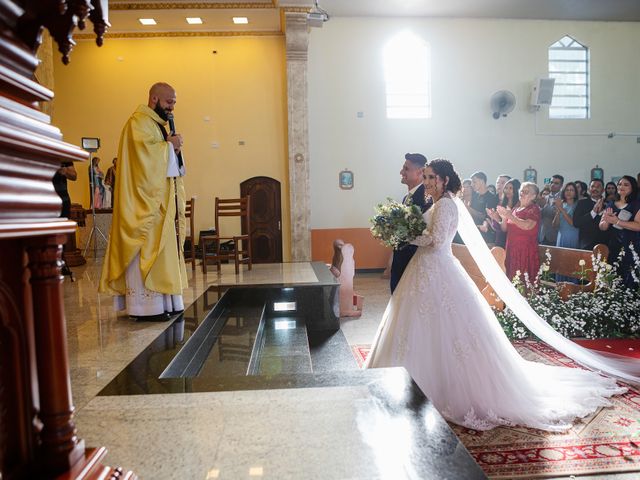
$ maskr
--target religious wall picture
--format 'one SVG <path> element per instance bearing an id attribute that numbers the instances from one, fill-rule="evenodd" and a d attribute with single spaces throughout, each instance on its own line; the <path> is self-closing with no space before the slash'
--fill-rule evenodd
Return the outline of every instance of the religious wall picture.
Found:
<path id="1" fill-rule="evenodd" d="M 523 177 L 523 181 L 528 182 L 537 183 L 537 170 L 529 166 L 529 168 L 525 169 L 524 172 Z"/>
<path id="2" fill-rule="evenodd" d="M 599 180 L 604 181 L 604 173 L 602 168 L 600 168 L 596 163 L 595 167 L 591 169 L 591 180 Z"/>
<path id="3" fill-rule="evenodd" d="M 345 169 L 339 173 L 339 187 L 346 190 L 348 189 L 352 189 L 354 185 L 354 175 L 352 171 Z"/>

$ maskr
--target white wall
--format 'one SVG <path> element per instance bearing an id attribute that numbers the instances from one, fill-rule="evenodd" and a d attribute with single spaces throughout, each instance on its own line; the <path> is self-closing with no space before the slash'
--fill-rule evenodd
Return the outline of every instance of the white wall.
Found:
<path id="1" fill-rule="evenodd" d="M 640 170 L 640 147 L 635 136 L 618 136 L 611 139 L 587 134 L 614 132 L 640 133 L 640 23 L 526 21 L 512 20 L 333 18 L 322 29 L 312 29 L 309 47 L 309 107 L 312 228 L 366 227 L 374 205 L 389 196 L 400 198 L 406 190 L 399 182 L 399 173 L 405 152 L 422 152 L 429 158 L 443 156 L 453 161 L 462 176 L 468 176 L 475 170 L 484 170 L 492 180 L 502 171 L 522 179 L 523 170 L 530 165 L 538 170 L 538 184 L 554 173 L 562 173 L 570 180 L 589 178 L 590 170 L 597 164 L 604 168 L 605 179 L 624 174 L 637 174 Z M 549 120 L 546 109 L 537 115 L 527 111 L 530 87 L 536 77 L 547 76 L 547 47 L 567 33 L 591 49 L 591 118 L 587 120 Z M 432 60 L 432 118 L 427 120 L 386 120 L 385 93 L 382 65 L 382 51 L 387 39 L 407 28 L 430 43 Z M 489 106 L 490 95 L 501 89 L 511 90 L 517 98 L 517 108 L 506 118 L 493 120 Z M 344 192 L 338 188 L 338 172 L 346 167 L 355 173 L 355 188 Z M 357 111 L 365 114 L 357 119 Z"/>

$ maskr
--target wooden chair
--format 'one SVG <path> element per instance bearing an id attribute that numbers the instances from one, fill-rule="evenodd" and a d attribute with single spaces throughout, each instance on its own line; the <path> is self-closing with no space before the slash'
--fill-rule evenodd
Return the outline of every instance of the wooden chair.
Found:
<path id="1" fill-rule="evenodd" d="M 216 197 L 215 202 L 215 235 L 204 235 L 200 237 L 200 241 L 202 252 L 202 259 L 203 273 L 207 273 L 207 260 L 210 259 L 216 263 L 218 272 L 221 270 L 221 261 L 226 260 L 233 259 L 235 263 L 235 273 L 239 275 L 239 266 L 242 262 L 248 264 L 248 270 L 252 269 L 251 243 L 250 232 L 250 196 L 234 199 L 223 199 Z M 243 234 L 231 236 L 222 236 L 220 230 L 220 217 L 240 217 L 240 221 Z M 221 243 L 226 240 L 232 240 L 233 244 L 233 250 L 227 251 L 222 251 Z M 211 254 L 207 254 L 207 245 L 213 244 L 215 253 Z"/>
<path id="2" fill-rule="evenodd" d="M 187 239 L 189 239 L 191 248 L 190 253 L 192 269 L 196 269 L 196 254 L 195 256 L 196 249 L 195 236 L 196 238 L 195 229 L 195 207 L 196 197 L 191 197 L 191 199 L 186 201 L 186 206 L 185 217 L 189 220 L 188 225 L 188 231 L 185 235 L 185 243 Z"/>

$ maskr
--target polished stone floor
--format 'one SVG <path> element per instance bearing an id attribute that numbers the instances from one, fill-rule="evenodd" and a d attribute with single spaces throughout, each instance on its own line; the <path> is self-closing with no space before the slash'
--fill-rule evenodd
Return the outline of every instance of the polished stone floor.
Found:
<path id="1" fill-rule="evenodd" d="M 406 375 L 402 369 L 387 369 L 385 374 L 375 371 L 346 373 L 342 384 L 333 380 L 320 388 L 289 388 L 146 395 L 97 396 L 99 392 L 167 328 L 168 323 L 137 323 L 114 313 L 110 297 L 96 293 L 101 266 L 90 259 L 87 265 L 74 268 L 76 283 L 65 279 L 65 305 L 67 316 L 70 366 L 79 433 L 89 446 L 106 446 L 109 450 L 107 463 L 133 469 L 141 478 L 166 479 L 181 478 L 198 479 L 231 478 L 323 479 L 426 478 L 422 472 L 437 471 L 442 473 L 429 478 L 483 478 L 467 461 L 467 453 L 463 446 L 443 433 L 438 414 L 429 403 L 406 387 Z M 232 266 L 224 266 L 221 274 L 211 270 L 205 277 L 198 268 L 184 293 L 185 305 L 189 305 L 212 285 L 232 285 L 240 283 L 314 282 L 313 270 L 306 264 L 283 264 L 275 266 L 256 265 L 251 272 L 244 271 L 236 278 Z M 389 297 L 387 281 L 378 274 L 363 274 L 355 276 L 355 289 L 366 298 L 362 318 L 341 320 L 342 333 L 349 345 L 370 344 Z M 443 436 L 441 446 L 421 443 L 425 432 Z M 625 474 L 591 478 L 634 478 Z M 349 382 L 347 376 L 362 373 L 357 382 Z M 408 405 L 415 415 L 401 415 Z M 457 470 L 461 464 L 470 470 Z"/>

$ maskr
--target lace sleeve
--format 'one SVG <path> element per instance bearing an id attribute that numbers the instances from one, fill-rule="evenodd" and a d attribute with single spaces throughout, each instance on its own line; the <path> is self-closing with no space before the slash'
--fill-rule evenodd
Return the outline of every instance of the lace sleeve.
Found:
<path id="1" fill-rule="evenodd" d="M 449 241 L 449 231 L 453 223 L 457 222 L 457 208 L 454 203 L 449 197 L 437 202 L 433 207 L 434 211 L 430 223 L 420 236 L 413 240 L 411 244 L 423 247 L 430 246 L 438 248 Z"/>

